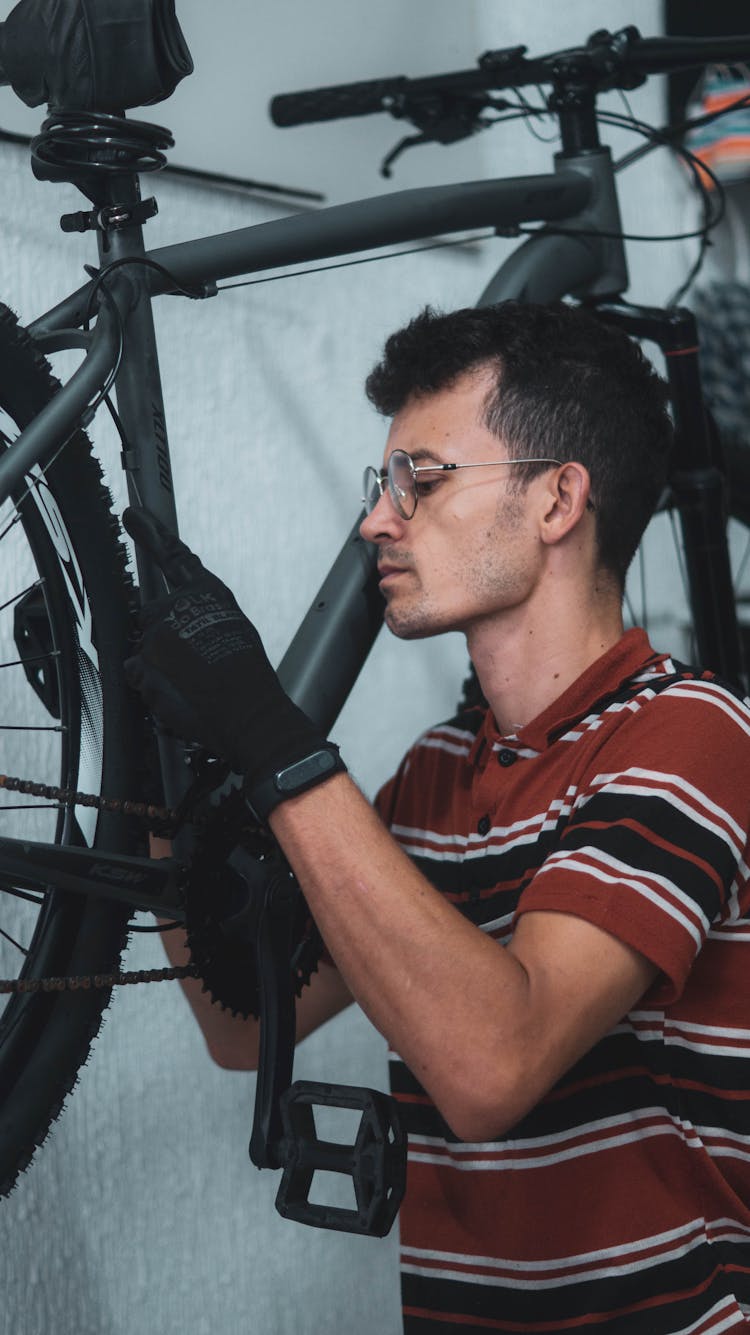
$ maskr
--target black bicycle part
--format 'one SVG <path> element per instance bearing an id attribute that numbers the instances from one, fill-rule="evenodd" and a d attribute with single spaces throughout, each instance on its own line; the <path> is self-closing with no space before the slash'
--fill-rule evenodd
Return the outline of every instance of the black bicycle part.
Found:
<path id="1" fill-rule="evenodd" d="M 16 629 L 22 643 L 28 633 L 46 657 L 42 677 L 31 681 L 31 652 L 23 647 L 18 668 L 7 668 L 28 684 L 20 724 L 64 729 L 49 735 L 60 742 L 54 780 L 63 787 L 82 788 L 96 771 L 105 792 L 127 794 L 136 791 L 141 714 L 122 677 L 121 664 L 126 654 L 133 593 L 106 492 L 88 440 L 79 431 L 42 478 L 38 470 L 17 490 L 15 518 L 7 513 L 1 530 L 5 543 L 22 542 L 36 573 L 34 590 L 18 589 Z M 12 995 L 0 1016 L 0 1195 L 8 1192 L 55 1120 L 96 1035 L 110 994 L 93 990 L 74 994 Z M 129 908 L 94 901 L 48 886 L 39 910 L 5 893 L 0 879 L 1 927 L 15 926 L 14 915 L 28 913 L 25 958 L 13 950 L 15 969 L 23 979 L 108 972 L 117 967 L 126 936 Z M 46 363 L 6 307 L 0 310 L 0 407 L 18 428 L 26 424 L 55 393 L 56 384 Z M 7 809 L 0 806 L 7 832 L 30 819 L 49 821 L 52 841 L 79 848 L 93 838 L 86 821 L 95 822 L 94 847 L 103 850 L 136 851 L 138 835 L 130 821 L 68 807 L 19 813 L 13 800 Z M 32 744 L 33 730 L 16 732 L 4 711 L 0 733 L 6 763 L 17 737 L 25 755 Z M 13 641 L 14 599 L 6 600 L 7 642 Z M 85 649 L 93 644 L 99 659 L 97 673 Z"/>
<path id="2" fill-rule="evenodd" d="M 98 183 L 104 178 L 120 177 L 160 170 L 166 163 L 164 150 L 175 146 L 170 130 L 154 124 L 96 112 L 52 111 L 42 124 L 41 131 L 31 142 L 31 157 L 33 174 L 40 180 L 73 182 L 97 203 L 98 199 Z"/>
<path id="3" fill-rule="evenodd" d="M 726 526 L 729 500 L 715 433 L 705 407 L 701 386 L 696 318 L 685 308 L 658 309 L 622 304 L 600 304 L 592 308 L 601 319 L 617 326 L 630 335 L 657 343 L 665 356 L 675 434 L 674 456 L 680 467 L 671 469 L 669 482 L 672 502 L 678 511 L 683 538 L 683 546 L 697 661 L 734 684 L 743 685 L 744 669 Z"/>
<path id="4" fill-rule="evenodd" d="M 149 198 L 137 204 L 123 205 L 112 205 L 88 211 L 79 211 L 61 216 L 60 221 L 61 230 L 67 233 L 93 231 L 99 230 L 105 234 L 114 230 L 135 223 L 140 225 L 157 215 L 158 207 L 155 198 Z"/>
<path id="5" fill-rule="evenodd" d="M 729 496 L 729 510 L 733 517 L 750 528 L 750 439 L 734 434 L 723 433 L 721 438 L 722 454 L 727 477 Z"/>
<path id="6" fill-rule="evenodd" d="M 278 676 L 284 688 L 299 707 L 327 734 L 335 723 L 382 626 L 385 604 L 379 590 L 377 568 L 377 547 L 361 538 L 359 530 L 363 512 L 350 532 L 311 604 L 278 667 Z"/>
<path id="7" fill-rule="evenodd" d="M 422 124 L 429 105 L 438 119 L 464 99 L 473 98 L 476 117 L 481 116 L 487 105 L 480 95 L 491 91 L 552 84 L 558 98 L 564 88 L 585 88 L 591 92 L 635 88 L 648 74 L 673 72 L 714 62 L 746 61 L 750 56 L 750 36 L 742 35 L 717 38 L 642 38 L 636 27 L 629 26 L 613 34 L 603 29 L 594 33 L 583 47 L 571 48 L 529 60 L 522 46 L 484 53 L 475 69 L 413 79 L 402 75 L 277 95 L 269 103 L 272 122 L 281 127 L 383 112 Z"/>
<path id="8" fill-rule="evenodd" d="M 225 787 L 209 795 L 193 814 L 194 848 L 184 887 L 184 912 L 190 957 L 213 1001 L 236 1015 L 258 1017 L 261 1011 L 259 962 L 256 947 L 270 879 L 278 875 L 278 848 L 266 831 L 259 829 L 240 787 Z M 289 972 L 293 991 L 298 997 L 316 969 L 323 946 L 297 884 L 287 904 L 283 924 L 288 933 L 285 969 Z"/>
<path id="9" fill-rule="evenodd" d="M 280 1100 L 285 1152 L 284 1170 L 275 1205 L 282 1217 L 313 1226 L 384 1238 L 391 1229 L 405 1192 L 407 1142 L 394 1099 L 372 1089 L 300 1081 L 291 1085 Z M 360 1119 L 354 1142 L 342 1143 L 319 1139 L 315 1123 L 315 1109 L 323 1106 L 360 1112 Z M 355 1208 L 314 1203 L 309 1200 L 316 1172 L 332 1173 L 349 1177 L 354 1185 Z"/>
<path id="10" fill-rule="evenodd" d="M 384 1237 L 393 1223 L 405 1192 L 406 1140 L 394 1099 L 377 1091 L 335 1084 L 312 1082 L 290 1084 L 293 1069 L 295 1032 L 295 978 L 290 963 L 294 956 L 294 923 L 302 893 L 280 853 L 261 872 L 257 885 L 259 914 L 253 923 L 259 989 L 260 1047 L 254 1118 L 249 1148 L 251 1160 L 259 1168 L 284 1168 L 275 1208 L 285 1217 L 311 1226 Z M 360 1111 L 359 1127 L 353 1143 L 334 1144 L 317 1136 L 314 1111 L 317 1106 Z M 309 1196 L 318 1171 L 348 1176 L 353 1184 L 356 1205 L 354 1209 L 312 1202 Z"/>
<path id="11" fill-rule="evenodd" d="M 0 895 L 4 887 L 11 894 L 18 890 L 30 891 L 42 896 L 52 884 L 59 891 L 106 901 L 115 909 L 124 909 L 129 915 L 136 911 L 149 911 L 161 917 L 167 915 L 178 920 L 183 916 L 182 884 L 185 872 L 181 864 L 170 858 L 153 859 L 146 856 L 131 856 L 121 851 L 107 852 L 99 848 L 88 848 L 0 836 Z M 39 784 L 23 786 L 27 795 L 39 795 Z"/>
<path id="12" fill-rule="evenodd" d="M 61 109 L 77 108 L 119 111 L 159 101 L 169 96 L 180 80 L 193 71 L 192 59 L 175 13 L 174 0 L 19 0 L 0 27 L 0 83 L 10 83 L 19 97 L 30 107 L 45 103 Z"/>

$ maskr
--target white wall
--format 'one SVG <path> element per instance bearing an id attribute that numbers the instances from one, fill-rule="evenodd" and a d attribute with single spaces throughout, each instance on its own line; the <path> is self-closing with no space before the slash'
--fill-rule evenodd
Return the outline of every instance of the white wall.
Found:
<path id="1" fill-rule="evenodd" d="M 132 1328 L 161 1335 L 357 1331 L 393 1335 L 399 1329 L 394 1237 L 381 1243 L 308 1230 L 281 1221 L 272 1210 L 277 1175 L 257 1172 L 246 1158 L 255 1079 L 223 1072 L 211 1065 L 176 984 L 122 990 L 65 1114 L 10 1200 L 0 1206 L 0 1286 L 6 1331 L 21 1335 L 123 1335 Z M 387 334 L 428 300 L 445 308 L 472 302 L 509 243 L 482 244 L 231 292 L 202 306 L 164 299 L 157 314 L 182 534 L 232 586 L 263 632 L 272 660 L 278 660 L 359 508 L 361 469 L 381 456 L 384 427 L 362 400 L 361 385 Z M 421 727 L 452 708 L 465 666 L 463 647 L 455 640 L 406 646 L 382 637 L 335 731 L 346 759 L 371 793 Z M 23 151 L 0 146 L 4 246 L 0 292 L 29 319 L 78 282 L 86 246 L 57 231 L 57 212 L 79 205 L 71 193 L 32 182 Z M 155 182 L 162 213 L 148 228 L 151 246 L 272 217 L 268 206 L 227 193 L 213 193 L 166 179 Z M 385 1086 L 384 1046 L 354 1011 L 334 1022 L 300 1049 L 295 1075 Z M 676 231 L 683 205 L 664 155 L 636 168 L 629 178 L 624 222 L 640 231 Z M 655 30 L 655 3 L 604 6 L 587 2 L 559 11 L 537 4 L 524 11 L 550 46 L 608 21 L 615 26 L 641 9 L 644 29 Z M 633 247 L 634 298 L 657 302 L 675 287 L 686 264 L 681 249 Z M 549 153 L 521 127 L 499 135 L 513 170 L 543 170 Z M 520 35 L 520 11 L 503 6 L 501 33 L 484 34 L 480 47 L 508 43 Z M 162 962 L 156 939 L 135 941 L 126 963 L 146 967 Z M 632 97 L 635 113 L 659 120 L 658 90 Z M 99 437 L 111 461 L 117 456 L 103 424 Z"/>

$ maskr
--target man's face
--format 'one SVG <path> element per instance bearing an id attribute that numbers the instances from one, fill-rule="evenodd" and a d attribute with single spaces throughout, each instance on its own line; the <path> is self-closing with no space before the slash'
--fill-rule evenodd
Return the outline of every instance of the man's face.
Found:
<path id="1" fill-rule="evenodd" d="M 387 490 L 360 527 L 363 538 L 379 545 L 380 587 L 386 601 L 386 625 L 401 638 L 419 638 L 451 630 L 471 631 L 472 627 L 522 604 L 533 586 L 539 556 L 528 494 L 537 489 L 512 490 L 512 468 L 504 466 L 423 475 L 418 478 L 418 504 L 412 519 L 404 520 L 396 511 Z M 414 398 L 394 417 L 386 446 L 385 463 L 396 448 L 409 454 L 417 466 L 439 463 L 483 463 L 508 458 L 507 447 L 483 423 L 485 400 L 494 382 L 494 373 L 484 370 L 464 375 L 453 387 L 422 398 Z"/>

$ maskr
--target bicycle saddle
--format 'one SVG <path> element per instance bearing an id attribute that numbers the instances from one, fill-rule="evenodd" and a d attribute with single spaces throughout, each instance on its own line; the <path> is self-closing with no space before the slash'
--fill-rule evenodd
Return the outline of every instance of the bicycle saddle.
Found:
<path id="1" fill-rule="evenodd" d="M 56 110 L 92 111 L 117 113 L 163 100 L 171 94 L 179 81 L 193 71 L 193 62 L 175 13 L 174 0 L 20 0 L 0 28 L 0 83 L 10 83 L 18 96 L 31 107 L 46 103 Z"/>

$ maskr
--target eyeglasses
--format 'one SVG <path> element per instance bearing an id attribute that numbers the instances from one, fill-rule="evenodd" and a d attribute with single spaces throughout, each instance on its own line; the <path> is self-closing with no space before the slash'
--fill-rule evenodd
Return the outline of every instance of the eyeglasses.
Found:
<path id="1" fill-rule="evenodd" d="M 419 476 L 426 473 L 452 472 L 464 468 L 483 468 L 504 465 L 539 464 L 550 466 L 561 466 L 561 461 L 552 458 L 508 459 L 479 463 L 449 463 L 421 466 L 416 466 L 408 452 L 396 449 L 390 455 L 386 469 L 379 471 L 370 465 L 363 474 L 363 501 L 367 515 L 371 513 L 384 493 L 387 485 L 390 498 L 398 514 L 405 520 L 411 519 L 415 512 L 422 485 L 419 481 Z"/>

